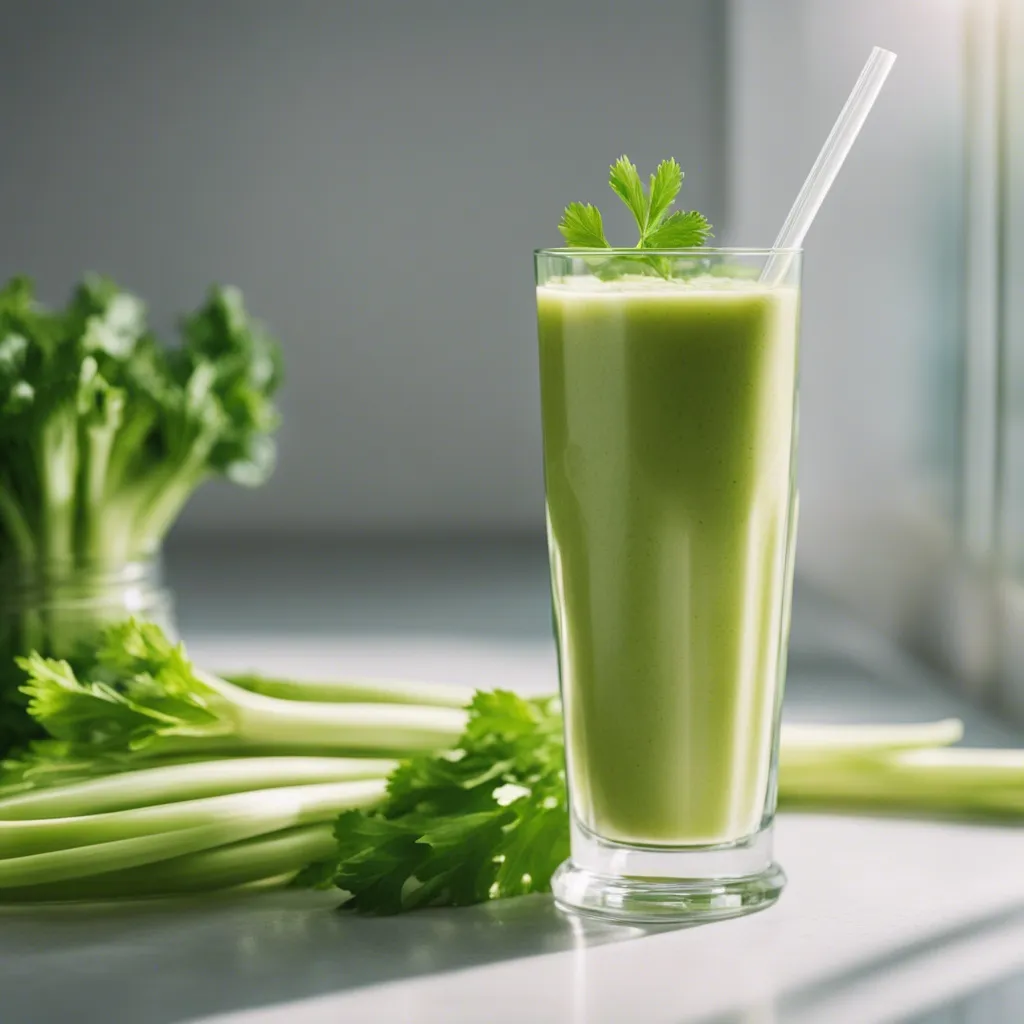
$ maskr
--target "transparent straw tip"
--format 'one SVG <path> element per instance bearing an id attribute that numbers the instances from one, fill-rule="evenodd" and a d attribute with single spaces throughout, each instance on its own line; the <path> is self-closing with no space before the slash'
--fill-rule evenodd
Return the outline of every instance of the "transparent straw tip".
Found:
<path id="1" fill-rule="evenodd" d="M 773 248 L 780 250 L 799 248 L 874 105 L 896 59 L 896 53 L 876 46 L 872 51 L 801 189 L 777 238 Z M 791 258 L 788 253 L 776 253 L 767 261 L 761 276 L 763 283 L 776 284 L 784 278 Z"/>

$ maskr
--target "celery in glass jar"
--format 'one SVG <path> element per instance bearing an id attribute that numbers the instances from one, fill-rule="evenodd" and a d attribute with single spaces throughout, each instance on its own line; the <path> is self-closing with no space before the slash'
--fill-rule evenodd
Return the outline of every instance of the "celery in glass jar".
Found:
<path id="1" fill-rule="evenodd" d="M 248 486 L 262 483 L 272 470 L 277 413 L 271 399 L 281 380 L 279 348 L 261 325 L 249 316 L 237 289 L 213 287 L 203 305 L 182 321 L 180 345 L 164 346 L 147 327 L 143 303 L 106 278 L 86 276 L 63 309 L 51 310 L 37 300 L 31 282 L 18 276 L 0 290 L 0 753 L 35 734 L 35 728 L 25 714 L 15 657 L 33 651 L 73 661 L 107 624 L 134 614 L 172 626 L 170 601 L 159 580 L 159 555 L 164 536 L 195 489 L 206 480 L 219 475 Z"/>

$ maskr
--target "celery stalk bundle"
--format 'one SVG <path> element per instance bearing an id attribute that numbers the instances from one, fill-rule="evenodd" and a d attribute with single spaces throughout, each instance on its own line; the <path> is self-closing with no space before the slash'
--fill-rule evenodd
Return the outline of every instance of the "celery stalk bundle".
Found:
<path id="1" fill-rule="evenodd" d="M 426 906 L 457 905 L 547 890 L 552 872 L 568 852 L 568 828 L 560 706 L 555 698 L 526 699 L 509 692 L 415 683 L 304 683 L 242 676 L 230 681 L 197 668 L 155 625 L 131 620 L 108 628 L 81 668 L 35 655 L 22 660 L 30 715 L 48 734 L 5 762 L 0 780 L 0 902 L 176 895 L 268 883 L 341 888 L 348 894 L 346 906 L 368 913 L 393 913 Z M 1024 816 L 1024 751 L 961 749 L 959 720 L 907 725 L 786 725 L 782 733 L 778 792 L 783 806 L 976 816 L 1006 820 Z"/>
<path id="2" fill-rule="evenodd" d="M 143 302 L 105 278 L 86 276 L 63 308 L 50 310 L 38 301 L 29 280 L 17 276 L 0 289 L 0 754 L 37 733 L 16 692 L 22 677 L 14 671 L 14 657 L 35 651 L 76 661 L 81 649 L 94 643 L 102 627 L 142 607 L 138 585 L 130 596 L 120 592 L 127 571 L 144 566 L 159 550 L 165 535 L 194 491 L 206 480 L 219 476 L 250 487 L 264 482 L 273 468 L 278 417 L 273 398 L 282 376 L 279 346 L 247 311 L 237 288 L 213 287 L 205 303 L 182 321 L 179 344 L 164 344 L 148 329 Z M 147 613 L 156 617 L 158 601 L 150 595 Z"/>
<path id="3" fill-rule="evenodd" d="M 182 893 L 232 887 L 291 875 L 334 850 L 332 822 L 345 810 L 375 806 L 385 798 L 388 777 L 401 758 L 452 747 L 465 728 L 471 690 L 427 684 L 306 684 L 246 677 L 246 687 L 198 669 L 156 624 L 128 621 L 106 628 L 98 645 L 78 667 L 34 653 L 18 661 L 28 680 L 22 688 L 31 717 L 49 734 L 6 759 L 0 777 L 0 902 Z M 255 691 L 287 691 L 289 699 Z"/>

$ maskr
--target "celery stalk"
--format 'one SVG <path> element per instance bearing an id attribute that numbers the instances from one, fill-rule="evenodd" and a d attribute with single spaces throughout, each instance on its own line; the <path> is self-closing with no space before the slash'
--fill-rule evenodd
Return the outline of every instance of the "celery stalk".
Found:
<path id="1" fill-rule="evenodd" d="M 56 901 L 76 901 L 181 895 L 237 888 L 266 880 L 282 886 L 304 866 L 330 856 L 336 844 L 333 826 L 325 823 L 298 827 L 233 843 L 217 848 L 173 858 L 159 863 L 68 881 L 0 890 L 0 903 Z"/>
<path id="2" fill-rule="evenodd" d="M 929 723 L 856 725 L 784 724 L 781 731 L 780 760 L 781 765 L 807 763 L 813 765 L 827 764 L 841 758 L 876 757 L 890 753 L 921 748 L 944 747 L 958 742 L 963 736 L 963 723 L 958 719 L 947 719 Z"/>
<path id="3" fill-rule="evenodd" d="M 863 809 L 941 812 L 982 816 L 1019 816 L 1024 810 L 1024 750 L 993 750 L 965 748 L 905 750 L 856 760 L 835 759 L 797 764 L 783 762 L 780 769 L 780 798 L 784 805 L 810 805 L 829 808 L 857 807 Z"/>
<path id="4" fill-rule="evenodd" d="M 80 782 L 26 791 L 0 800 L 0 823 L 10 820 L 39 819 L 102 813 L 250 791 L 309 784 L 383 778 L 397 766 L 397 761 L 366 758 L 306 757 L 266 757 L 262 758 L 238 758 L 194 762 L 122 772 Z"/>
<path id="5" fill-rule="evenodd" d="M 244 794 L 228 811 L 195 816 L 195 823 L 167 832 L 148 832 L 124 838 L 0 859 L 0 889 L 56 882 L 156 863 L 304 824 L 327 820 L 352 804 L 352 797 L 326 793 L 326 787 L 307 787 L 321 792 L 299 794 L 283 789 Z M 372 781 L 338 784 L 342 786 L 363 786 L 362 805 L 372 805 L 383 793 L 383 784 Z M 13 822 L 8 825 L 61 829 L 59 819 L 55 822 Z M 111 817 L 130 816 L 135 812 L 115 812 Z M 109 827 L 98 834 L 115 834 Z"/>
<path id="6" fill-rule="evenodd" d="M 224 678 L 240 687 L 265 696 L 290 700 L 335 703 L 391 703 L 462 708 L 469 705 L 475 689 L 453 684 L 401 680 L 353 679 L 326 681 L 306 681 L 265 677 L 257 674 L 227 674 Z"/>
<path id="7" fill-rule="evenodd" d="M 385 794 L 385 779 L 367 779 L 237 793 L 132 809 L 57 818 L 0 821 L 0 873 L 5 860 L 174 832 L 250 817 L 255 821 L 265 814 L 273 824 L 262 831 L 274 831 L 281 814 L 292 814 L 291 825 L 304 825 L 326 821 L 351 808 L 371 806 Z"/>

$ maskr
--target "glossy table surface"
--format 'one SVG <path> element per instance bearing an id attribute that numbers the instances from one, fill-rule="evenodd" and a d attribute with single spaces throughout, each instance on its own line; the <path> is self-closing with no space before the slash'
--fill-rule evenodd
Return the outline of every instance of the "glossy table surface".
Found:
<path id="1" fill-rule="evenodd" d="M 744 1024 L 896 1021 L 1000 1024 L 1024 1019 L 1024 830 L 895 819 L 786 814 L 778 822 L 777 847 L 791 882 L 777 908 L 746 918 L 690 929 L 643 929 L 565 917 L 544 897 L 388 919 L 361 919 L 334 912 L 332 896 L 293 893 L 121 906 L 0 910 L 0 1021 L 9 1024 L 229 1020 L 250 1024 L 334 1021 L 427 1022 L 740 1022 Z M 347 674 L 420 677 L 543 692 L 555 686 L 543 552 L 534 542 L 308 544 L 179 546 L 169 561 L 182 631 L 196 660 L 218 668 L 255 668 L 314 677 Z M 798 587 L 786 712 L 791 720 L 903 721 L 962 715 L 971 743 L 1023 744 L 1017 732 L 963 705 L 949 688 L 816 595 Z"/>

